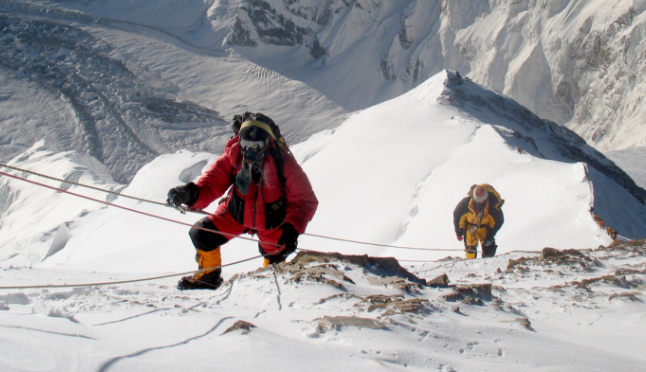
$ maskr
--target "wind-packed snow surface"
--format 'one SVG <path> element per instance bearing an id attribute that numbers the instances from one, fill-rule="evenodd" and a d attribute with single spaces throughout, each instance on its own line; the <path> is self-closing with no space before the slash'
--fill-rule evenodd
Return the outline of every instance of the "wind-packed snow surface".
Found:
<path id="1" fill-rule="evenodd" d="M 591 216 L 590 206 L 627 240 L 646 237 L 640 188 L 631 188 L 619 169 L 575 136 L 536 118 L 513 102 L 446 70 L 405 95 L 353 115 L 337 129 L 325 131 L 291 148 L 309 176 L 321 205 L 298 247 L 325 253 L 319 255 L 300 252 L 292 263 L 255 271 L 261 264 L 256 242 L 237 238 L 223 247 L 225 285 L 216 291 L 179 292 L 174 285 L 180 276 L 195 269 L 194 250 L 187 233 L 190 225 L 203 216 L 191 213 L 184 215 L 162 205 L 168 188 L 196 179 L 217 154 L 183 151 L 158 157 L 141 169 L 126 188 L 111 181 L 102 165 L 76 153 L 54 153 L 41 141 L 8 165 L 141 198 L 137 200 L 6 169 L 7 173 L 121 206 L 111 206 L 3 176 L 0 180 L 3 209 L 0 242 L 0 287 L 37 286 L 0 290 L 1 364 L 3 370 L 213 370 L 339 370 L 538 371 L 641 370 L 645 361 L 639 347 L 646 325 L 643 316 L 645 259 L 644 242 L 619 243 L 606 249 L 612 240 Z M 494 258 L 467 261 L 452 228 L 452 210 L 473 183 L 491 183 L 504 197 L 505 224 L 497 235 L 498 253 Z M 402 247 L 394 248 L 342 241 L 338 239 Z M 72 285 L 68 288 L 39 288 L 43 285 Z M 141 282 L 116 282 L 164 276 Z M 590 166 L 569 158 L 588 159 Z M 430 283 L 443 273 L 446 278 Z"/>

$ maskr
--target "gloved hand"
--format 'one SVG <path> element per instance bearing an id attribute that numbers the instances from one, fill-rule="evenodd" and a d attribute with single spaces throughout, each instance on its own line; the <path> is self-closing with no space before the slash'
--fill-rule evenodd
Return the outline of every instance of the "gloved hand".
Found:
<path id="1" fill-rule="evenodd" d="M 298 239 L 299 234 L 296 230 L 291 223 L 285 223 L 279 228 L 282 230 L 282 234 L 277 243 L 280 247 L 284 245 L 284 248 L 281 253 L 285 258 L 296 250 L 298 243 L 297 239 Z"/>
<path id="2" fill-rule="evenodd" d="M 197 186 L 192 181 L 190 183 L 172 188 L 168 191 L 166 205 L 179 207 L 183 204 L 190 205 L 194 204 L 198 197 L 199 190 Z"/>
<path id="3" fill-rule="evenodd" d="M 464 238 L 460 235 L 457 235 L 457 239 L 458 241 L 462 241 L 463 239 Z"/>

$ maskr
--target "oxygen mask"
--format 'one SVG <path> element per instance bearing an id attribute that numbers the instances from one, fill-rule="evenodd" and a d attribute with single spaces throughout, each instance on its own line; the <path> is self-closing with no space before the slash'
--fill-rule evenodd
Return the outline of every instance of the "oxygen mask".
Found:
<path id="1" fill-rule="evenodd" d="M 269 140 L 254 141 L 242 139 L 240 140 L 242 161 L 240 170 L 236 176 L 235 184 L 239 192 L 244 195 L 248 194 L 250 186 L 252 182 L 259 182 L 262 174 L 262 165 L 265 151 Z"/>

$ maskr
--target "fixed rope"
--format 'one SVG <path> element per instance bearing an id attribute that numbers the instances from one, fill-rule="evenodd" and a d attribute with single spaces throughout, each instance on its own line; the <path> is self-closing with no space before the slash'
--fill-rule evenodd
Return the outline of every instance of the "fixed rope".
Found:
<path id="1" fill-rule="evenodd" d="M 32 171 L 19 168 L 11 166 L 6 164 L 0 163 L 0 167 L 4 167 L 10 169 L 25 173 L 52 180 L 63 183 L 95 190 L 110 194 L 143 202 L 159 205 L 166 205 L 164 203 L 123 194 L 117 192 L 96 187 L 75 182 L 46 175 Z"/>
<path id="2" fill-rule="evenodd" d="M 186 226 L 192 227 L 209 232 L 217 233 L 225 236 L 236 237 L 236 234 L 229 234 L 205 228 L 181 221 L 168 218 L 141 211 L 116 204 L 98 199 L 79 194 L 73 192 L 37 182 L 35 181 L 29 180 L 13 175 L 2 172 L 0 172 L 0 175 L 2 175 L 36 185 L 78 197 L 121 209 L 140 214 L 146 216 L 167 221 Z M 241 236 L 239 238 L 256 242 L 260 240 Z"/>
<path id="3" fill-rule="evenodd" d="M 50 285 L 39 285 L 17 286 L 0 286 L 0 290 L 5 289 L 33 289 L 56 288 L 69 288 L 90 287 L 110 285 L 131 283 L 156 280 L 191 274 L 195 274 L 203 272 L 211 271 L 215 269 L 231 266 L 245 262 L 262 257 L 262 255 L 255 256 L 245 259 L 227 264 L 222 265 L 212 268 L 207 268 L 200 270 L 189 271 L 180 273 L 176 273 L 144 278 L 128 280 L 104 282 L 70 284 Z"/>
<path id="4" fill-rule="evenodd" d="M 390 245 L 378 243 L 365 242 L 347 239 L 332 237 L 323 235 L 304 233 L 303 235 L 332 240 L 343 242 L 347 242 L 356 244 L 369 245 L 388 248 L 401 249 L 415 250 L 432 251 L 464 251 L 461 249 L 454 249 L 446 248 L 448 249 L 436 248 L 410 247 L 404 246 L 400 246 Z"/>
<path id="5" fill-rule="evenodd" d="M 15 179 L 88 200 L 140 214 L 146 216 L 159 219 L 226 236 L 239 238 L 260 243 L 258 239 L 239 236 L 209 229 L 180 221 L 141 211 L 87 196 L 31 180 L 4 172 L 0 172 L 0 174 Z M 119 281 L 71 284 L 43 285 L 13 286 L 0 286 L 0 290 L 5 289 L 30 289 L 88 287 L 132 283 L 162 279 L 167 278 L 213 270 L 213 268 L 207 268 L 202 270 L 184 272 L 137 279 Z M 164 203 L 126 195 L 92 186 L 82 184 L 49 176 L 0 163 L 0 166 L 14 170 L 34 175 L 59 182 L 87 188 L 107 193 L 114 195 L 152 204 L 168 206 Z M 345 239 L 315 234 L 302 234 L 315 237 L 358 244 L 370 245 L 390 248 L 432 251 L 464 251 L 461 249 L 441 249 L 397 246 L 375 243 L 364 242 L 355 240 Z M 219 268 L 231 266 L 265 256 L 259 255 L 249 258 L 216 267 Z M 180 211 L 189 211 L 204 214 L 210 213 L 200 210 L 182 209 L 181 207 Z M 277 244 L 263 242 L 263 243 L 278 246 Z M 420 260 L 415 262 L 425 262 Z"/>
<path id="6" fill-rule="evenodd" d="M 431 251 L 442 251 L 446 252 L 457 251 L 464 251 L 463 249 L 410 247 L 360 241 L 317 234 L 305 233 L 301 235 L 343 242 L 388 248 L 414 250 Z M 188 226 L 194 225 L 179 221 L 147 213 L 143 212 L 79 194 L 19 177 L 2 172 L 0 172 L 1 175 L 4 175 L 27 182 L 59 191 L 83 198 L 137 213 L 143 214 L 152 217 Z M 159 202 L 122 194 L 108 190 L 81 184 L 45 175 L 0 163 L 0 166 L 34 175 L 56 181 L 70 184 L 108 193 L 115 195 L 157 205 L 167 206 L 167 204 Z M 177 208 L 182 213 L 189 212 L 207 215 L 212 214 L 200 209 L 181 208 Z M 218 233 L 227 236 L 236 237 L 236 235 L 219 232 L 196 226 L 195 227 L 205 231 Z M 240 236 L 238 238 L 259 242 L 259 240 Z M 272 243 L 262 242 L 268 245 Z"/>

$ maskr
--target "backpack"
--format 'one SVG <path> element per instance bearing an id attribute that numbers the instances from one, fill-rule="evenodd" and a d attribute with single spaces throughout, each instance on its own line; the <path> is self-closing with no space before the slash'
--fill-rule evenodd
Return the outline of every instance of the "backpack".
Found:
<path id="1" fill-rule="evenodd" d="M 243 114 L 235 115 L 232 124 L 233 134 L 237 136 L 240 130 L 241 126 L 245 121 L 252 120 L 261 122 L 268 125 L 275 140 L 277 141 L 281 148 L 287 148 L 286 142 L 280 131 L 280 129 L 271 118 L 261 113 L 253 113 L 248 111 Z"/>

